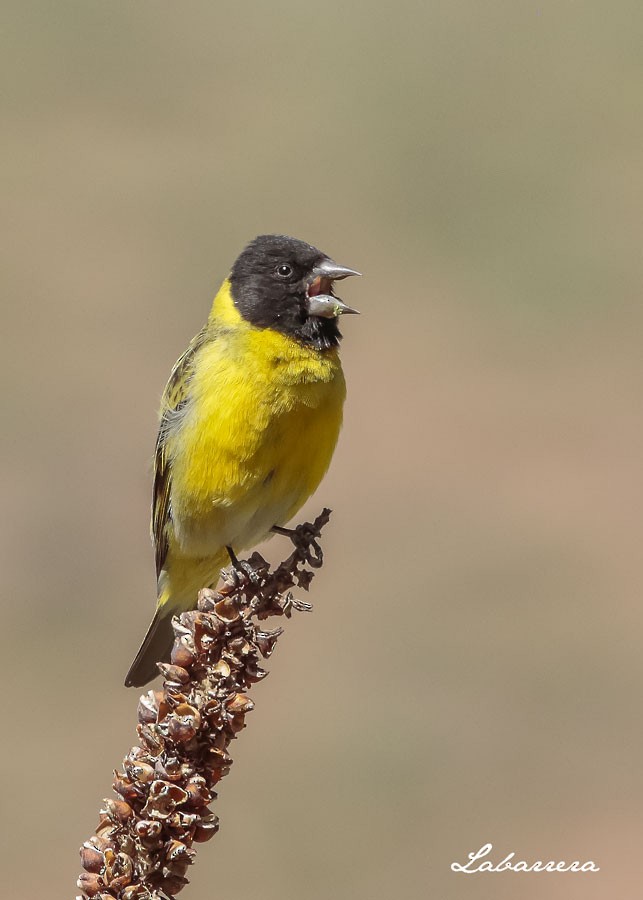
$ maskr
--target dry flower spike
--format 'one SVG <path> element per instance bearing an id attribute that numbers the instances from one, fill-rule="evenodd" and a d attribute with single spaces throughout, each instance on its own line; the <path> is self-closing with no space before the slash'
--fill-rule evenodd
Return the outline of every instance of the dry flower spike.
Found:
<path id="1" fill-rule="evenodd" d="M 245 717 L 254 705 L 245 692 L 268 673 L 259 665 L 260 659 L 270 657 L 282 629 L 262 630 L 257 623 L 271 616 L 290 616 L 293 610 L 309 610 L 311 605 L 295 599 L 290 592 L 295 585 L 307 590 L 315 569 L 321 566 L 323 558 L 318 539 L 331 514 L 325 508 L 313 523 L 306 523 L 287 533 L 296 548 L 289 557 L 271 572 L 267 562 L 256 552 L 237 569 L 226 570 L 219 590 L 204 589 L 199 593 L 197 609 L 183 613 L 174 621 L 175 639 L 170 664 L 158 664 L 164 679 L 161 691 L 150 690 L 140 698 L 138 709 L 139 744 L 130 750 L 112 784 L 117 797 L 105 800 L 96 832 L 80 849 L 83 871 L 77 882 L 83 897 L 101 900 L 160 900 L 173 897 L 188 883 L 187 872 L 196 855 L 194 845 L 209 840 L 218 830 L 218 818 L 209 807 L 216 798 L 215 785 L 229 772 L 232 761 L 227 748 L 245 724 Z"/>

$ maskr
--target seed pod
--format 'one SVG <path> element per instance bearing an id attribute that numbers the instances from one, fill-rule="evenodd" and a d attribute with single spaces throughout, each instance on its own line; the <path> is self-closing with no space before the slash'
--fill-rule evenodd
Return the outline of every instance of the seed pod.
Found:
<path id="1" fill-rule="evenodd" d="M 181 703 L 175 709 L 174 713 L 177 717 L 188 718 L 192 720 L 197 730 L 200 728 L 201 722 L 201 718 L 199 713 L 195 707 L 187 703 Z"/>
<path id="2" fill-rule="evenodd" d="M 217 816 L 213 814 L 209 814 L 208 816 L 204 816 L 197 825 L 194 834 L 193 841 L 201 843 L 209 840 L 219 831 L 219 820 Z"/>
<path id="3" fill-rule="evenodd" d="M 158 779 L 168 781 L 175 782 L 180 781 L 183 777 L 183 771 L 181 761 L 176 757 L 167 757 L 164 762 L 160 759 L 156 761 L 155 768 L 155 774 Z"/>
<path id="4" fill-rule="evenodd" d="M 225 623 L 222 623 L 213 612 L 207 613 L 201 611 L 197 611 L 194 617 L 194 624 L 195 632 L 199 631 L 210 634 L 214 636 L 219 636 L 225 632 L 226 628 Z M 217 602 L 224 602 L 222 600 Z"/>
<path id="5" fill-rule="evenodd" d="M 252 651 L 252 645 L 247 641 L 245 637 L 241 636 L 230 641 L 228 645 L 230 650 L 235 656 L 238 659 L 245 657 Z"/>
<path id="6" fill-rule="evenodd" d="M 103 813 L 96 830 L 96 838 L 104 839 L 108 842 L 107 846 L 114 847 L 115 843 L 112 839 L 115 832 L 115 827 L 110 817 Z"/>
<path id="7" fill-rule="evenodd" d="M 194 640 L 196 649 L 206 654 L 213 647 L 217 645 L 219 636 L 225 631 L 226 625 L 218 620 L 214 615 L 196 611 L 194 615 Z"/>
<path id="8" fill-rule="evenodd" d="M 86 842 L 84 846 L 91 846 L 103 853 L 108 849 L 115 849 L 116 847 L 115 841 L 94 835 Z"/>
<path id="9" fill-rule="evenodd" d="M 191 864 L 195 856 L 195 851 L 189 849 L 183 842 L 176 840 L 172 840 L 167 844 L 165 851 L 165 858 L 169 864 L 174 864 L 181 861 L 187 865 Z"/>
<path id="10" fill-rule="evenodd" d="M 228 678 L 231 673 L 231 668 L 227 661 L 223 659 L 220 659 L 213 668 L 213 672 L 218 675 L 222 678 Z"/>
<path id="11" fill-rule="evenodd" d="M 84 892 L 89 897 L 95 897 L 101 890 L 104 886 L 104 882 L 99 874 L 88 872 L 82 872 L 77 881 L 78 888 Z"/>
<path id="12" fill-rule="evenodd" d="M 199 808 L 207 805 L 211 800 L 211 794 L 207 787 L 206 779 L 199 775 L 191 777 L 185 788 L 188 795 L 186 803 L 192 807 Z"/>
<path id="13" fill-rule="evenodd" d="M 223 595 L 219 592 L 209 588 L 205 588 L 198 592 L 198 610 L 209 613 L 213 611 L 215 605 L 219 600 L 223 599 Z"/>
<path id="14" fill-rule="evenodd" d="M 184 790 L 176 785 L 164 781 L 158 780 L 153 782 L 150 788 L 147 802 L 143 810 L 143 814 L 150 818 L 161 819 L 165 819 L 173 812 L 177 805 L 184 803 L 187 799 L 188 795 Z"/>
<path id="15" fill-rule="evenodd" d="M 196 770 L 192 762 L 184 761 L 180 763 L 179 771 L 181 779 L 186 780 L 196 774 Z"/>
<path id="16" fill-rule="evenodd" d="M 166 690 L 162 695 L 158 705 L 158 723 L 162 724 L 168 715 L 172 710 L 175 699 Z"/>
<path id="17" fill-rule="evenodd" d="M 278 628 L 273 631 L 255 631 L 254 640 L 261 653 L 264 658 L 268 658 L 272 654 L 278 638 L 283 632 L 283 628 Z"/>
<path id="18" fill-rule="evenodd" d="M 136 746 L 131 748 L 124 761 L 124 766 L 128 762 L 134 763 L 140 761 L 149 761 L 149 753 L 143 748 L 139 746 Z"/>
<path id="19" fill-rule="evenodd" d="M 127 831 L 123 831 L 119 837 L 119 843 L 121 851 L 130 857 L 134 857 L 136 854 L 136 842 L 131 834 Z"/>
<path id="20" fill-rule="evenodd" d="M 168 717 L 168 733 L 171 739 L 177 743 L 184 744 L 190 741 L 196 734 L 200 727 L 201 722 L 201 718 L 197 710 L 193 707 L 186 703 L 181 703 L 176 709 L 172 715 Z"/>
<path id="21" fill-rule="evenodd" d="M 226 753 L 230 741 L 229 737 L 222 728 L 221 729 L 210 733 L 209 738 L 209 746 L 214 749 L 222 751 Z"/>
<path id="22" fill-rule="evenodd" d="M 233 760 L 225 750 L 215 746 L 210 746 L 207 750 L 207 755 L 210 765 L 223 766 L 229 766 L 232 764 Z"/>
<path id="23" fill-rule="evenodd" d="M 190 864 L 188 861 L 178 860 L 169 864 L 163 868 L 163 874 L 165 877 L 174 876 L 185 877 Z"/>
<path id="24" fill-rule="evenodd" d="M 115 771 L 114 779 L 112 784 L 115 791 L 126 801 L 131 802 L 139 798 L 140 794 L 138 787 L 122 774 Z"/>
<path id="25" fill-rule="evenodd" d="M 168 726 L 168 733 L 170 738 L 177 744 L 187 744 L 196 734 L 196 730 L 191 721 L 179 719 L 172 717 Z"/>
<path id="26" fill-rule="evenodd" d="M 160 756 L 164 748 L 164 740 L 158 729 L 158 726 L 147 724 L 143 725 L 139 724 L 137 727 L 137 731 L 141 740 L 145 745 L 151 754 L 156 757 Z"/>
<path id="27" fill-rule="evenodd" d="M 226 707 L 229 712 L 234 715 L 240 714 L 244 715 L 248 712 L 254 709 L 254 702 L 244 694 L 240 693 L 235 693 L 226 703 Z"/>
<path id="28" fill-rule="evenodd" d="M 210 747 L 208 752 L 207 771 L 211 785 L 218 783 L 229 772 L 232 760 L 227 753 L 216 748 Z"/>
<path id="29" fill-rule="evenodd" d="M 239 732 L 245 728 L 245 720 L 244 716 L 238 716 L 229 716 L 226 724 L 227 732 L 233 736 L 236 736 Z"/>
<path id="30" fill-rule="evenodd" d="M 179 629 L 178 633 L 186 634 L 193 638 L 194 632 L 195 620 L 203 614 L 196 609 L 191 609 L 181 613 L 178 622 L 178 626 L 175 626 L 175 630 Z"/>
<path id="31" fill-rule="evenodd" d="M 187 812 L 184 810 L 175 812 L 174 815 L 177 819 L 176 828 L 177 833 L 182 832 L 187 836 L 188 832 L 200 821 L 200 816 L 199 812 Z"/>
<path id="32" fill-rule="evenodd" d="M 123 900 L 147 900 L 152 896 L 143 885 L 138 884 L 134 884 L 123 889 L 121 896 Z"/>
<path id="33" fill-rule="evenodd" d="M 89 842 L 85 842 L 81 848 L 80 853 L 82 866 L 87 872 L 94 873 L 99 873 L 103 870 L 105 863 L 104 854 L 95 847 Z"/>
<path id="34" fill-rule="evenodd" d="M 182 775 L 182 770 L 181 763 L 178 757 L 173 756 L 166 758 L 164 766 L 168 776 L 168 780 L 173 781 L 177 781 L 181 779 Z"/>
<path id="35" fill-rule="evenodd" d="M 191 634 L 187 633 L 180 636 L 175 640 L 171 653 L 171 664 L 184 668 L 189 669 L 196 659 L 196 654 Z"/>
<path id="36" fill-rule="evenodd" d="M 145 819 L 140 819 L 135 826 L 135 830 L 137 835 L 143 844 L 147 846 L 152 846 L 159 843 L 162 831 L 162 825 L 160 821 Z"/>
<path id="37" fill-rule="evenodd" d="M 188 671 L 184 668 L 178 665 L 163 663 L 159 663 L 158 666 L 161 673 L 166 681 L 182 685 L 188 682 L 190 677 Z"/>
<path id="38" fill-rule="evenodd" d="M 216 603 L 214 607 L 214 615 L 223 622 L 227 624 L 235 622 L 240 619 L 240 613 L 238 607 L 233 600 L 229 598 L 226 598 Z"/>
<path id="39" fill-rule="evenodd" d="M 214 699 L 207 702 L 201 709 L 202 714 L 211 727 L 219 727 L 222 723 L 222 707 L 220 701 Z"/>
<path id="40" fill-rule="evenodd" d="M 106 871 L 104 877 L 105 881 L 112 889 L 119 890 L 127 885 L 131 882 L 133 873 L 133 862 L 131 858 L 123 852 L 118 852 L 106 867 Z"/>
<path id="41" fill-rule="evenodd" d="M 177 618 L 176 616 L 172 618 L 172 627 L 174 632 L 177 637 L 185 637 L 191 640 L 193 636 L 193 632 L 191 616 L 193 611 L 192 610 L 181 613 Z"/>
<path id="42" fill-rule="evenodd" d="M 197 646 L 202 653 L 207 654 L 218 644 L 215 636 L 206 632 L 197 632 L 196 639 Z"/>
<path id="43" fill-rule="evenodd" d="M 133 811 L 130 805 L 123 800 L 115 800 L 108 797 L 105 801 L 105 811 L 111 820 L 118 823 L 125 823 L 133 815 Z"/>
<path id="44" fill-rule="evenodd" d="M 146 762 L 137 762 L 126 765 L 127 774 L 132 780 L 142 784 L 146 784 L 154 780 L 155 775 L 155 771 L 153 766 Z"/>
<path id="45" fill-rule="evenodd" d="M 137 713 L 139 723 L 147 723 L 156 722 L 158 713 L 157 695 L 154 691 L 150 690 L 139 698 Z"/>
<path id="46" fill-rule="evenodd" d="M 253 683 L 261 680 L 267 676 L 268 672 L 262 669 L 251 660 L 246 667 L 246 676 L 249 682 Z"/>

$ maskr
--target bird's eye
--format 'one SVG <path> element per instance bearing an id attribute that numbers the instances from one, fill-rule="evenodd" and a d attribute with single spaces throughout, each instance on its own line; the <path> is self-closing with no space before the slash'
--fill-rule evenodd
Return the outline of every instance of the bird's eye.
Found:
<path id="1" fill-rule="evenodd" d="M 285 264 L 282 264 L 276 267 L 276 273 L 279 277 L 283 278 L 287 278 L 291 276 L 293 272 L 293 268 L 289 265 Z"/>

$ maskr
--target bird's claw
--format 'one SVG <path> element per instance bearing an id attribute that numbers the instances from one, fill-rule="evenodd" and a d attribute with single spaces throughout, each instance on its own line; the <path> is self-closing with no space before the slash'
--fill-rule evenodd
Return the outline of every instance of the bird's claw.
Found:
<path id="1" fill-rule="evenodd" d="M 231 546 L 227 546 L 226 549 L 228 553 L 234 573 L 239 578 L 244 578 L 255 588 L 261 587 L 261 578 L 253 566 L 249 561 L 245 560 L 240 561 Z"/>

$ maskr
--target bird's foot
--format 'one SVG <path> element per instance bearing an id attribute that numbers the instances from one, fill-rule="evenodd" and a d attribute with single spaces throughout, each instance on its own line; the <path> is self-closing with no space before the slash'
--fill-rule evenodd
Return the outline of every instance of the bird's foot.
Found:
<path id="1" fill-rule="evenodd" d="M 226 546 L 227 551 L 233 568 L 238 575 L 245 577 L 250 584 L 256 588 L 261 587 L 261 578 L 249 561 L 240 561 L 231 546 Z"/>

